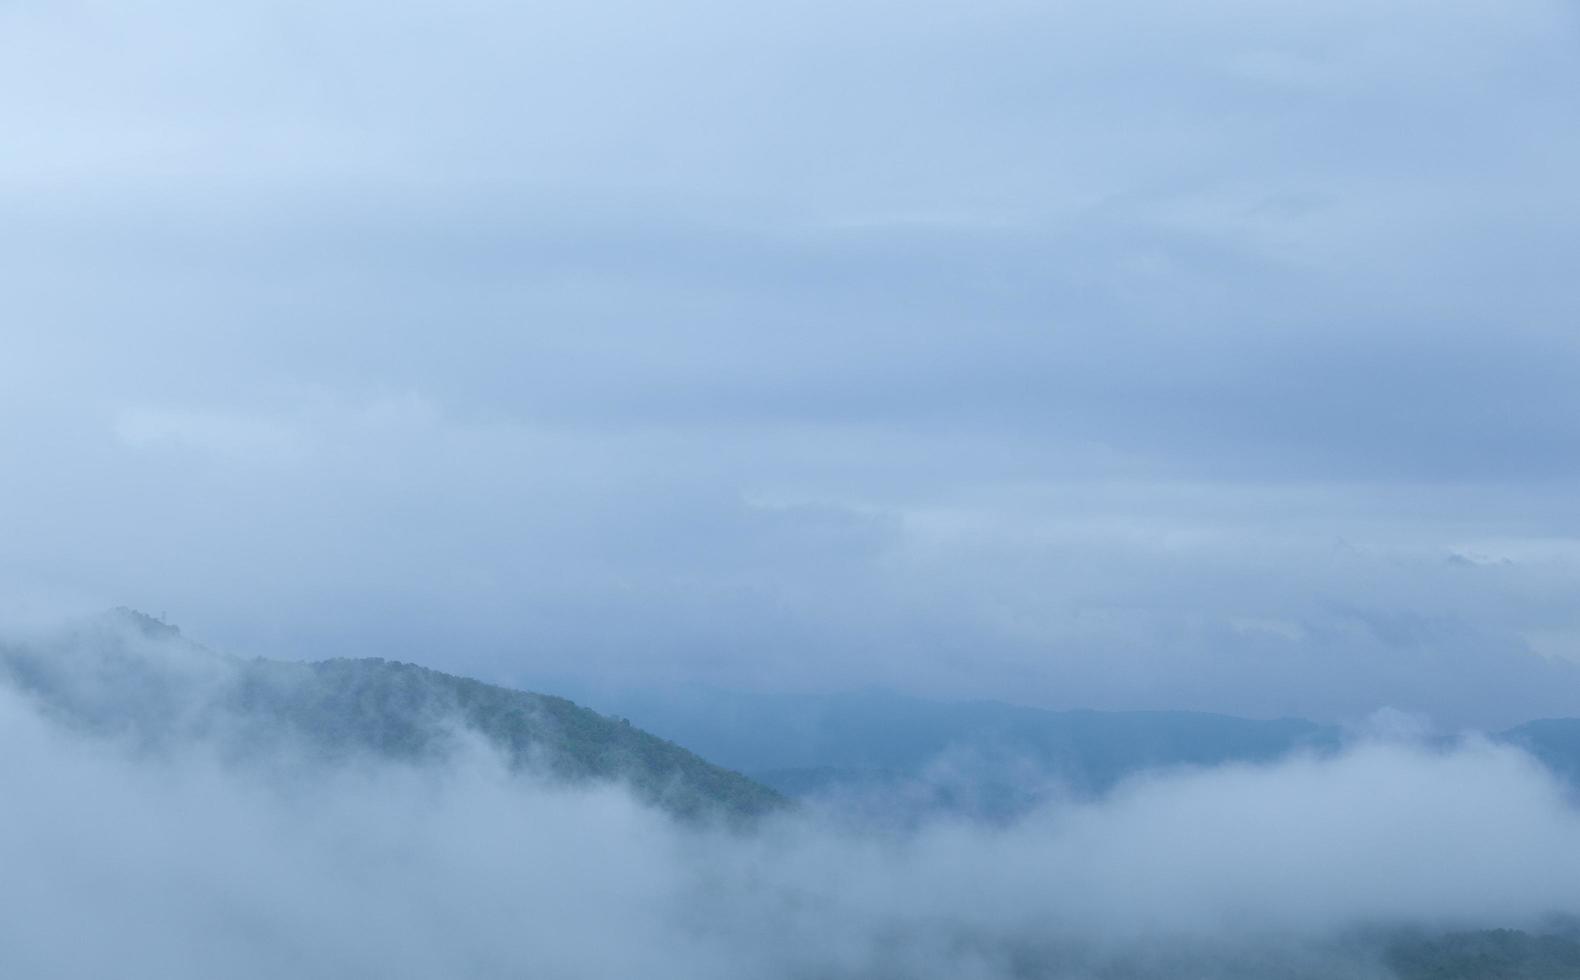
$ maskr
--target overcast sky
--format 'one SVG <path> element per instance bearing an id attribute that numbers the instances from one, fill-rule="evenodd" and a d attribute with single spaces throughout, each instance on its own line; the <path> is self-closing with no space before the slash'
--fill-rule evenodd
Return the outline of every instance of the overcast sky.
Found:
<path id="1" fill-rule="evenodd" d="M 211 647 L 266 656 L 386 655 L 508 683 L 832 690 L 866 686 L 1059 707 L 1177 707 L 1352 720 L 1386 705 L 1456 727 L 1580 711 L 1580 9 L 1570 0 L 939 2 L 629 3 L 0 0 L 0 615 L 22 622 L 123 603 L 165 615 Z"/>

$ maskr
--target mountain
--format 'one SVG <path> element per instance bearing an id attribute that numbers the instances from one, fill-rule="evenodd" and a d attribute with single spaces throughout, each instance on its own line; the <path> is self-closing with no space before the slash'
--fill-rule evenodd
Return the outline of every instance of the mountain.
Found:
<path id="1" fill-rule="evenodd" d="M 1531 721 L 1497 734 L 1496 739 L 1524 748 L 1558 775 L 1575 785 L 1580 786 L 1580 718 L 1556 718 Z"/>
<path id="2" fill-rule="evenodd" d="M 793 797 L 838 797 L 842 803 L 875 803 L 916 814 L 944 811 L 1007 818 L 1053 796 L 1102 795 L 1126 778 L 1144 771 L 1272 761 L 1293 753 L 1330 751 L 1340 743 L 1340 730 L 1299 719 L 1257 720 L 1194 712 L 1146 711 L 1129 712 L 1051 711 L 986 701 L 947 703 L 876 692 L 823 695 L 761 695 L 693 691 L 676 697 L 639 693 L 607 698 L 617 710 Z"/>
<path id="3" fill-rule="evenodd" d="M 1340 729 L 1299 719 L 1257 720 L 1194 712 L 1052 711 L 987 701 L 948 703 L 877 692 L 824 695 L 760 695 L 718 692 L 601 694 L 600 703 L 642 726 L 590 710 L 562 697 L 512 690 L 406 663 L 364 658 L 307 663 L 240 659 L 203 648 L 168 624 L 131 610 L 118 610 L 41 640 L 0 646 L 0 675 L 36 696 L 47 711 L 78 729 L 119 736 L 151 749 L 200 737 L 234 759 L 294 754 L 339 760 L 363 754 L 421 762 L 450 756 L 470 734 L 495 747 L 510 765 L 574 782 L 616 779 L 631 785 L 643 799 L 689 817 L 715 813 L 738 819 L 768 813 L 796 798 L 836 803 L 848 814 L 901 823 L 941 813 L 1006 820 L 1051 799 L 1100 796 L 1134 775 L 1164 770 L 1273 762 L 1294 753 L 1332 752 L 1344 739 Z M 1527 750 L 1561 776 L 1580 786 L 1580 718 L 1529 722 L 1492 737 Z"/>
<path id="4" fill-rule="evenodd" d="M 1397 936 L 1386 948 L 1385 962 L 1398 980 L 1571 980 L 1580 975 L 1580 933 L 1571 921 L 1554 930 L 1534 933 L 1504 929 Z"/>
<path id="5" fill-rule="evenodd" d="M 1517 980 L 1573 980 L 1580 975 L 1580 934 L 1571 920 L 1557 920 L 1533 931 L 1504 929 L 1448 930 L 1407 927 L 1371 926 L 1316 939 L 1287 937 L 1270 942 L 1215 943 L 1209 938 L 1176 937 L 1131 943 L 1105 954 L 1092 955 L 1094 951 L 1050 949 L 1023 955 L 1017 977 L 1080 977 L 1095 980 L 1178 980 L 1182 978 L 1210 978 L 1214 980 Z"/>
<path id="6" fill-rule="evenodd" d="M 613 779 L 629 785 L 640 798 L 687 818 L 753 819 L 787 805 L 782 795 L 740 774 L 714 765 L 676 744 L 559 697 L 507 689 L 410 664 L 376 659 L 340 659 L 311 663 L 238 658 L 211 651 L 184 638 L 177 628 L 132 610 L 120 609 L 45 638 L 0 646 L 0 676 L 34 698 L 50 716 L 80 731 L 122 738 L 146 752 L 200 740 L 230 759 L 297 758 L 337 761 L 373 757 L 414 762 L 442 760 L 455 754 L 468 737 L 482 737 L 515 770 L 531 769 L 571 784 Z"/>
<path id="7" fill-rule="evenodd" d="M 766 695 L 694 689 L 680 692 L 601 692 L 600 703 L 794 798 L 837 801 L 842 807 L 879 817 L 908 819 L 940 813 L 1007 819 L 1049 799 L 1100 796 L 1135 775 L 1173 769 L 1268 763 L 1295 753 L 1326 753 L 1338 749 L 1347 737 L 1341 728 L 1300 719 L 1255 720 L 1207 713 L 1166 711 L 1052 711 L 990 701 L 940 702 L 882 692 L 817 695 Z M 1559 776 L 1580 787 L 1580 719 L 1548 719 L 1492 734 L 1491 739 L 1526 749 Z M 1458 738 L 1440 735 L 1426 743 L 1447 749 Z"/>

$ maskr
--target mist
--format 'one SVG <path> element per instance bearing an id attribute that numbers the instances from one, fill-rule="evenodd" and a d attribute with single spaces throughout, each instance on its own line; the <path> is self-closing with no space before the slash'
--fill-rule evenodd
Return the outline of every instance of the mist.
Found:
<path id="1" fill-rule="evenodd" d="M 0 0 L 0 975 L 7 977 L 540 977 L 813 980 L 1267 980 L 1421 980 L 1508 959 L 1545 979 L 1580 974 L 1580 194 L 1580 6 L 1573 0 L 926 0 L 577 0 Z"/>
<path id="2" fill-rule="evenodd" d="M 1055 800 L 1007 824 L 940 817 L 906 830 L 870 828 L 825 807 L 790 808 L 749 827 L 680 820 L 638 800 L 617 781 L 578 785 L 510 767 L 485 739 L 455 719 L 456 751 L 443 760 L 303 757 L 287 744 L 241 760 L 224 750 L 223 718 L 155 744 L 127 729 L 74 727 L 10 684 L 0 687 L 0 782 L 8 788 L 0 819 L 0 968 L 9 976 L 237 976 L 876 977 L 1165 976 L 1188 966 L 1228 977 L 1272 963 L 1314 977 L 1340 966 L 1349 976 L 1389 976 L 1374 936 L 1379 930 L 1535 928 L 1557 916 L 1580 914 L 1580 814 L 1570 790 L 1523 752 L 1470 735 L 1444 744 L 1397 730 L 1360 739 L 1337 753 L 1299 756 L 1277 763 L 1138 774 L 1099 798 Z M 199 670 L 209 656 L 139 637 L 135 656 L 151 656 L 190 708 L 215 688 Z M 74 697 L 98 697 L 91 659 L 72 663 Z"/>

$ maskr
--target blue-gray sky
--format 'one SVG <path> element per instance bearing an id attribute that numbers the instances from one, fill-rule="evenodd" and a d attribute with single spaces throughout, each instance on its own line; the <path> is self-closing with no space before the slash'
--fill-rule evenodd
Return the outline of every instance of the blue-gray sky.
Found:
<path id="1" fill-rule="evenodd" d="M 1251 2 L 627 3 L 230 3 L 0 2 L 0 611 L 18 621 L 122 603 L 164 613 L 211 646 L 269 656 L 387 655 L 512 683 L 630 684 L 821 690 L 866 686 L 1066 707 L 1181 707 L 1346 719 L 1389 705 L 1458 726 L 1580 711 L 1580 100 L 1580 10 L 1566 0 Z"/>

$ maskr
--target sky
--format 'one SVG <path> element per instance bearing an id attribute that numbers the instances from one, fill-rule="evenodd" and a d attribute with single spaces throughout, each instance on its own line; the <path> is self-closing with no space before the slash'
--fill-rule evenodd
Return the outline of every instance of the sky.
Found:
<path id="1" fill-rule="evenodd" d="M 1015 2 L 578 3 L 0 0 L 0 616 L 16 624 L 124 604 L 165 616 L 210 647 L 269 657 L 387 656 L 516 685 L 822 691 L 868 688 L 1055 707 L 1180 708 L 1346 721 L 1389 707 L 1448 728 L 1580 712 L 1580 295 L 1572 274 L 1580 260 L 1580 12 L 1571 1 Z"/>

